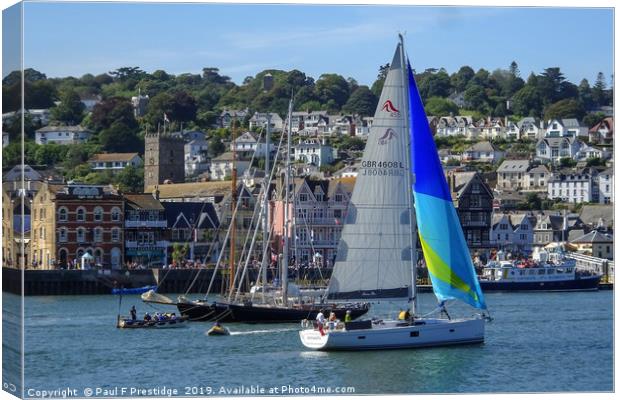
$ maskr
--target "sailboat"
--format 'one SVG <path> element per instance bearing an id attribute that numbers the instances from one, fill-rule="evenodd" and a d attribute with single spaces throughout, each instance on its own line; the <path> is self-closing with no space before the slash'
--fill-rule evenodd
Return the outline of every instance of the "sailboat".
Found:
<path id="1" fill-rule="evenodd" d="M 266 323 L 293 322 L 297 323 L 305 319 L 314 319 L 319 312 L 333 313 L 339 318 L 344 318 L 348 310 L 352 319 L 358 318 L 369 311 L 369 303 L 333 302 L 312 302 L 296 300 L 289 297 L 290 290 L 288 282 L 289 258 L 289 222 L 291 218 L 289 214 L 291 164 L 290 160 L 291 148 L 291 132 L 292 98 L 289 104 L 287 138 L 284 210 L 285 218 L 283 239 L 284 243 L 283 253 L 281 259 L 281 278 L 280 297 L 267 296 L 264 292 L 256 298 L 238 300 L 242 278 L 238 280 L 240 286 L 235 286 L 237 276 L 231 267 L 228 299 L 210 302 L 205 299 L 192 301 L 185 299 L 180 299 L 176 305 L 181 314 L 188 316 L 190 320 L 207 321 L 238 322 Z M 263 291 L 266 287 L 266 275 L 269 234 L 267 214 L 268 206 L 267 190 L 272 176 L 275 171 L 275 165 L 270 175 L 268 157 L 266 157 L 265 170 L 265 180 L 262 191 L 263 207 L 259 218 L 263 216 L 263 237 L 267 239 L 263 241 L 263 257 L 260 277 Z M 234 245 L 231 245 L 231 266 L 235 264 Z M 266 148 L 269 149 L 269 123 L 267 123 Z M 234 238 L 234 224 L 232 222 L 225 243 L 231 231 Z M 233 197 L 233 208 L 232 221 L 235 216 L 235 202 Z M 236 174 L 233 166 L 233 182 Z M 232 188 L 237 188 L 234 182 Z M 234 239 L 229 242 L 234 244 Z"/>
<path id="2" fill-rule="evenodd" d="M 407 348 L 484 342 L 486 305 L 451 197 L 411 68 L 405 56 L 402 35 L 399 41 L 376 111 L 345 221 L 327 294 L 329 299 L 408 300 L 410 309 L 409 317 L 397 320 L 369 320 L 347 322 L 326 327 L 306 324 L 299 334 L 304 347 L 319 350 L 357 350 Z M 445 301 L 456 299 L 483 311 L 471 317 L 450 319 L 447 312 L 433 318 L 419 316 L 416 286 L 418 236 L 436 297 L 440 300 L 438 310 L 445 311 Z"/>

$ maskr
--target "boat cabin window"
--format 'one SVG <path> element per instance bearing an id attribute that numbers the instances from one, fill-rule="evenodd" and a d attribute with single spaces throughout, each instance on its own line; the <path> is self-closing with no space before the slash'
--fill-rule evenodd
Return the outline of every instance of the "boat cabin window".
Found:
<path id="1" fill-rule="evenodd" d="M 528 275 L 534 275 L 536 274 L 536 270 L 534 269 L 532 269 L 528 271 Z"/>
<path id="2" fill-rule="evenodd" d="M 573 271 L 573 269 L 572 268 L 568 268 L 567 271 L 567 273 L 572 273 Z"/>
<path id="3" fill-rule="evenodd" d="M 555 272 L 555 270 L 553 269 L 549 269 L 548 272 L 548 274 L 554 274 Z"/>
<path id="4" fill-rule="evenodd" d="M 540 275 L 544 275 L 545 273 L 545 269 L 539 269 L 538 274 Z"/>
<path id="5" fill-rule="evenodd" d="M 520 276 L 524 276 L 525 275 L 525 271 L 524 270 L 520 270 L 519 273 Z"/>

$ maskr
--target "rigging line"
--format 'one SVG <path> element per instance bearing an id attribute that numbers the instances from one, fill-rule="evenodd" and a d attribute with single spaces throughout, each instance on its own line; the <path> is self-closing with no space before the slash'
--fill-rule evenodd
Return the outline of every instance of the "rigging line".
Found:
<path id="1" fill-rule="evenodd" d="M 226 244 L 230 235 L 235 219 L 239 206 L 241 202 L 241 196 L 239 196 L 236 203 L 231 215 L 231 222 L 228 227 L 226 236 L 223 242 L 224 246 L 218 257 L 207 291 L 204 298 L 206 299 L 211 290 L 212 287 L 223 256 L 225 252 Z M 250 163 L 253 163 L 254 158 L 259 147 L 257 146 L 252 156 Z M 222 218 L 228 215 L 223 213 L 222 213 Z M 227 203 L 222 205 L 222 207 L 229 204 Z M 230 202 L 232 202 L 232 196 Z M 227 207 L 223 209 L 227 209 Z M 220 223 L 221 226 L 221 220 Z"/>
<path id="2" fill-rule="evenodd" d="M 242 283 L 245 277 L 248 267 L 250 260 L 250 255 L 253 250 L 259 228 L 259 224 L 257 223 L 254 229 L 254 232 L 248 253 L 248 256 L 246 257 L 245 264 L 243 268 L 235 296 L 235 300 L 236 302 L 240 294 Z M 262 218 L 263 208 L 264 207 L 260 207 L 258 218 L 259 220 Z"/>
<path id="3" fill-rule="evenodd" d="M 205 261 L 209 259 L 215 247 L 215 241 L 211 239 L 211 243 L 204 259 Z M 193 279 L 185 293 L 187 295 L 192 288 L 196 282 L 202 270 L 203 269 L 199 269 L 199 271 Z M 219 225 L 216 229 L 215 236 L 217 239 L 221 230 L 222 225 L 222 221 L 219 221 Z M 208 202 L 203 202 L 199 215 L 202 215 L 205 207 Z M 193 231 L 198 223 L 199 219 L 198 217 L 192 226 Z M 258 145 L 253 154 L 251 164 L 253 162 L 254 156 L 258 148 Z M 259 140 L 262 135 L 262 127 L 259 131 Z M 189 240 L 186 240 L 185 244 L 189 244 Z M 210 216 L 207 217 L 213 222 Z M 165 276 L 162 280 L 162 284 L 165 278 Z M 221 215 L 224 216 L 224 214 Z"/>

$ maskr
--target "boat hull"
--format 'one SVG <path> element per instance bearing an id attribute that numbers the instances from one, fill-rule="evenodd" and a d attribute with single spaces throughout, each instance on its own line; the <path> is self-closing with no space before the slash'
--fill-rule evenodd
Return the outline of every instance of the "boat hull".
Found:
<path id="1" fill-rule="evenodd" d="M 593 291 L 598 290 L 598 286 L 601 278 L 600 276 L 592 276 L 575 279 L 551 281 L 504 281 L 497 281 L 479 280 L 482 291 Z"/>
<path id="2" fill-rule="evenodd" d="M 444 319 L 422 320 L 413 325 L 394 321 L 389 321 L 382 324 L 373 324 L 372 328 L 368 329 L 343 330 L 327 331 L 323 334 L 315 329 L 307 329 L 300 331 L 299 335 L 304 346 L 311 349 L 324 351 L 349 350 L 374 350 L 397 349 L 472 344 L 484 342 L 484 336 L 485 320 L 481 318 L 470 319 L 448 320 Z"/>
<path id="3" fill-rule="evenodd" d="M 188 318 L 177 318 L 173 320 L 169 319 L 161 321 L 153 321 L 155 320 L 148 321 L 140 320 L 122 319 L 119 321 L 118 328 L 127 329 L 170 329 L 181 328 L 187 326 Z"/>
<path id="4" fill-rule="evenodd" d="M 297 323 L 304 319 L 315 319 L 319 311 L 323 310 L 324 314 L 329 315 L 330 312 L 334 312 L 339 319 L 344 320 L 345 314 L 347 310 L 351 310 L 351 315 L 352 319 L 358 318 L 368 312 L 369 306 L 345 308 L 346 307 L 336 307 L 325 305 L 307 305 L 296 307 L 284 307 L 260 305 L 248 305 L 220 303 L 189 302 L 191 303 L 178 303 L 177 307 L 180 313 L 189 317 L 190 320 L 197 321 L 245 322 L 250 323 L 282 323 L 293 322 Z"/>

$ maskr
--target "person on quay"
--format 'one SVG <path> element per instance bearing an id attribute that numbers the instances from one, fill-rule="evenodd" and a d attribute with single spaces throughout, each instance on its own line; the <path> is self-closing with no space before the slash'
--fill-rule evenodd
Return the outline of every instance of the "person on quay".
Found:
<path id="1" fill-rule="evenodd" d="M 132 321 L 135 321 L 137 318 L 137 312 L 135 306 L 132 306 L 130 310 L 131 317 Z"/>

